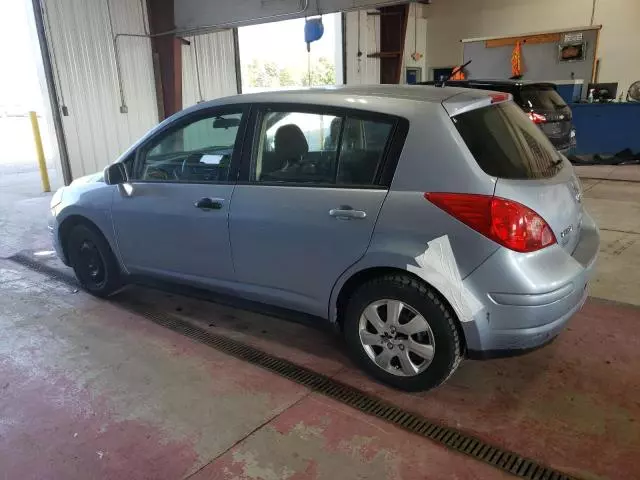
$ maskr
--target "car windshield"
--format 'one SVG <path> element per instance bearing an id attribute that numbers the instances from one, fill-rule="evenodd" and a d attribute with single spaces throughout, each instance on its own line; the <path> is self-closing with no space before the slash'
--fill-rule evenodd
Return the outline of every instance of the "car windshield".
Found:
<path id="1" fill-rule="evenodd" d="M 537 85 L 535 86 L 525 86 L 521 89 L 520 94 L 523 105 L 530 109 L 543 110 L 547 110 L 551 111 L 565 108 L 568 105 L 552 86 Z"/>
<path id="2" fill-rule="evenodd" d="M 560 157 L 548 139 L 517 105 L 510 101 L 498 104 L 473 110 L 452 117 L 454 124 L 480 167 L 489 175 L 507 179 L 531 179 L 552 177 L 560 169 Z"/>

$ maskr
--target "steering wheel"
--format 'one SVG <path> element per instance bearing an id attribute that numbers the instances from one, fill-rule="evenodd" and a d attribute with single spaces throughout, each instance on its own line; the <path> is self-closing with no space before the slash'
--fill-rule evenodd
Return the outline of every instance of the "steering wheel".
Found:
<path id="1" fill-rule="evenodd" d="M 152 169 L 148 169 L 146 173 L 146 177 L 147 179 L 156 180 L 162 180 L 164 181 L 169 180 L 170 177 L 169 172 L 161 168 L 155 167 Z"/>
<path id="2" fill-rule="evenodd" d="M 200 163 L 200 159 L 202 158 L 203 154 L 199 153 L 192 153 L 187 156 L 183 161 L 180 170 L 180 177 L 183 179 L 188 178 L 194 173 L 192 165 Z M 177 177 L 177 171 L 176 174 Z"/>

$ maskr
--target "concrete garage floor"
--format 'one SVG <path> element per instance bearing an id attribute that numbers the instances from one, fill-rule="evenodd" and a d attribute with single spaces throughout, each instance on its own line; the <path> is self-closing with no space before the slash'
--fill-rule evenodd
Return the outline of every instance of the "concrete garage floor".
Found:
<path id="1" fill-rule="evenodd" d="M 346 358 L 339 338 L 327 331 L 238 308 L 141 287 L 131 287 L 105 302 L 6 259 L 23 250 L 53 268 L 62 268 L 51 254 L 44 222 L 49 196 L 32 194 L 27 177 L 0 184 L 0 209 L 0 341 L 0 472 L 7 478 L 291 479 L 414 478 L 444 479 L 509 478 L 508 474 L 362 413 L 258 367 L 236 359 L 158 325 L 126 308 L 132 301 L 176 317 L 211 332 L 233 338 L 322 373 L 429 418 L 583 479 L 640 479 L 640 328 L 640 184 L 585 179 L 585 202 L 603 230 L 601 255 L 588 303 L 553 344 L 523 357 L 485 362 L 466 361 L 448 383 L 431 393 L 409 394 L 388 389 L 364 377 Z"/>
<path id="2" fill-rule="evenodd" d="M 595 219 L 601 231 L 601 246 L 596 275 L 590 286 L 591 296 L 638 305 L 640 305 L 640 182 L 613 181 L 593 179 L 582 179 L 583 184 L 586 208 Z"/>

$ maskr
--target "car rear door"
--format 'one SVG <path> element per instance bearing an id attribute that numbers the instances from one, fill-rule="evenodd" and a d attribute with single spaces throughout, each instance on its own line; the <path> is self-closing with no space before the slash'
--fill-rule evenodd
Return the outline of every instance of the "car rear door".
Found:
<path id="1" fill-rule="evenodd" d="M 206 283 L 234 279 L 229 242 L 228 220 L 229 205 L 235 184 L 242 142 L 248 115 L 246 107 L 239 105 L 197 111 L 182 117 L 154 135 L 137 150 L 130 174 L 130 182 L 119 186 L 114 192 L 111 212 L 119 251 L 124 264 L 131 273 L 160 275 L 195 283 Z"/>
<path id="2" fill-rule="evenodd" d="M 400 132 L 400 119 L 368 113 L 302 105 L 265 105 L 255 110 L 251 124 L 256 126 L 250 151 L 244 156 L 241 180 L 235 189 L 230 214 L 230 234 L 235 271 L 242 288 L 256 299 L 326 317 L 328 301 L 334 283 L 345 270 L 363 256 L 368 247 L 379 212 L 387 193 L 394 165 L 398 155 L 397 142 L 403 143 Z"/>
<path id="3" fill-rule="evenodd" d="M 451 118 L 480 167 L 488 174 L 497 178 L 494 194 L 499 197 L 516 201 L 534 210 L 549 224 L 559 244 L 571 254 L 579 239 L 583 213 L 581 186 L 569 162 L 560 155 L 546 137 L 513 102 L 500 103 L 469 110 Z"/>
<path id="4" fill-rule="evenodd" d="M 496 185 L 495 195 L 501 197 L 514 200 L 534 210 L 549 224 L 555 235 L 558 244 L 571 254 L 579 241 L 583 215 L 582 196 L 580 184 L 567 160 L 563 160 L 563 164 L 559 166 L 557 174 L 551 177 L 528 181 L 499 179 Z"/>

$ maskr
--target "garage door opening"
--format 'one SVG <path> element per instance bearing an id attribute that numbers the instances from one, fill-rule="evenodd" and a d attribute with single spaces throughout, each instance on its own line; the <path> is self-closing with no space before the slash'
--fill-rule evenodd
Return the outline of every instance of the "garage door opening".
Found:
<path id="1" fill-rule="evenodd" d="M 304 31 L 305 19 L 296 19 L 238 28 L 239 49 L 242 77 L 242 92 L 247 93 L 276 89 L 287 89 L 300 87 L 334 85 L 343 83 L 342 62 L 342 18 L 340 13 L 322 15 L 324 33 L 321 39 L 312 43 L 310 55 L 304 40 Z"/>

